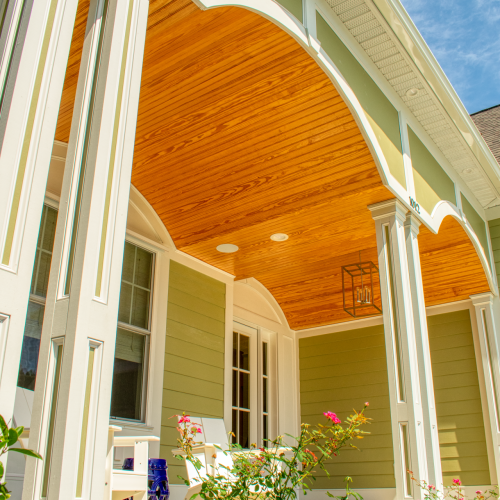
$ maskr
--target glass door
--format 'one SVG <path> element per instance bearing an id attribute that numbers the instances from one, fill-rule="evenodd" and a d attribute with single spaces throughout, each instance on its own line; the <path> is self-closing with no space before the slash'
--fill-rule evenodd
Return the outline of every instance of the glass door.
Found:
<path id="1" fill-rule="evenodd" d="M 233 330 L 232 394 L 232 422 L 233 442 L 238 443 L 244 448 L 250 448 L 250 444 L 257 442 L 257 424 L 256 420 L 257 404 L 257 394 L 255 380 L 257 373 L 257 330 L 242 324 L 235 322 Z"/>
<path id="2" fill-rule="evenodd" d="M 233 327 L 232 385 L 232 422 L 233 442 L 239 444 L 244 448 L 249 448 L 252 443 L 259 446 L 268 446 L 268 439 L 272 439 L 276 436 L 277 430 L 276 419 L 277 413 L 276 372 L 276 342 L 274 333 L 262 328 L 255 328 L 235 321 Z"/>

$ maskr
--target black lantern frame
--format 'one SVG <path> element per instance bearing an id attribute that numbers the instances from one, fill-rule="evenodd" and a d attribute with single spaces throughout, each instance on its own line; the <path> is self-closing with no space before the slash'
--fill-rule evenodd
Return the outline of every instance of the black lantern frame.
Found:
<path id="1" fill-rule="evenodd" d="M 378 306 L 375 302 L 374 285 L 375 278 L 380 284 L 378 267 L 371 261 L 361 262 L 345 266 L 342 266 L 342 281 L 343 307 L 345 311 L 355 318 L 377 315 L 382 313 L 382 308 L 381 301 Z M 350 285 L 350 290 L 346 286 Z"/>

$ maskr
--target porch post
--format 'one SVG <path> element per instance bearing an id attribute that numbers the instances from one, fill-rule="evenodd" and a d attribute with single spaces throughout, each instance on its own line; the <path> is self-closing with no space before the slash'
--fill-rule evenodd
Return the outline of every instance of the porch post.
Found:
<path id="1" fill-rule="evenodd" d="M 5 16 L 0 41 L 0 281 L 0 412 L 8 422 L 12 419 L 33 266 L 49 168 L 54 134 L 77 7 L 77 0 L 16 0 L 5 2 Z"/>
<path id="2" fill-rule="evenodd" d="M 412 483 L 410 475 L 406 470 L 411 470 L 417 480 L 423 480 L 442 488 L 442 476 L 440 460 L 425 308 L 423 295 L 417 237 L 418 233 L 418 223 L 411 214 L 407 215 L 407 209 L 395 199 L 369 206 L 376 225 L 377 242 L 389 382 L 397 498 L 423 499 L 423 492 Z"/>
<path id="3" fill-rule="evenodd" d="M 412 306 L 416 345 L 416 349 L 423 416 L 424 438 L 425 436 L 428 481 L 440 489 L 443 483 L 436 410 L 427 322 L 427 316 L 424 297 L 420 261 L 418 238 L 420 222 L 410 211 L 406 216 L 405 227 L 406 246 L 410 284 L 410 295 Z"/>
<path id="4" fill-rule="evenodd" d="M 85 44 L 80 69 L 54 245 L 41 341 L 29 445 L 44 456 L 44 461 L 27 460 L 23 494 L 23 500 L 45 497 L 49 500 L 68 498 L 104 499 L 110 497 L 109 485 L 105 484 L 105 475 L 110 406 L 120 285 L 143 56 L 149 4 L 147 0 L 95 0 L 91 4 Z"/>
<path id="5" fill-rule="evenodd" d="M 497 315 L 500 309 L 499 298 L 495 299 L 491 293 L 471 295 L 475 313 L 480 347 L 487 402 L 489 420 L 493 446 L 494 467 L 490 466 L 490 470 L 496 474 L 496 477 L 491 477 L 491 484 L 497 484 L 500 477 L 500 415 L 499 408 L 500 394 L 499 390 L 500 386 L 500 355 L 498 337 L 498 329 L 495 325 L 495 307 L 497 310 Z"/>

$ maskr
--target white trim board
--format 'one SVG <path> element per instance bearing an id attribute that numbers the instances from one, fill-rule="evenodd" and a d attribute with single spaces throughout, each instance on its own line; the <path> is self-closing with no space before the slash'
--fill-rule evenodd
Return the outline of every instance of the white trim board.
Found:
<path id="1" fill-rule="evenodd" d="M 371 317 L 362 319 L 323 326 L 315 328 L 297 331 L 295 332 L 298 339 L 333 333 L 342 332 L 379 325 L 383 325 L 383 318 L 381 314 L 380 316 Z M 469 299 L 464 299 L 466 300 L 426 307 L 426 312 L 428 317 L 431 316 L 464 310 L 470 308 L 472 301 Z"/>

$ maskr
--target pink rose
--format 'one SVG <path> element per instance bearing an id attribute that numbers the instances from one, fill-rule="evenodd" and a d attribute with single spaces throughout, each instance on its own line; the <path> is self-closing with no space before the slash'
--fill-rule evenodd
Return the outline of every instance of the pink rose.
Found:
<path id="1" fill-rule="evenodd" d="M 476 493 L 478 495 L 482 495 L 482 491 L 481 490 L 477 490 Z"/>
<path id="2" fill-rule="evenodd" d="M 340 424 L 341 422 L 341 421 L 337 416 L 336 414 L 330 411 L 326 412 L 325 411 L 324 415 L 335 424 Z"/>
<path id="3" fill-rule="evenodd" d="M 461 483 L 460 479 L 453 479 L 453 484 L 456 485 L 461 486 L 462 483 Z"/>
<path id="4" fill-rule="evenodd" d="M 187 423 L 191 422 L 189 416 L 190 415 L 185 415 L 184 417 L 184 415 L 179 419 L 179 423 Z"/>
<path id="5" fill-rule="evenodd" d="M 364 404 L 367 408 L 369 406 L 369 402 L 365 402 Z"/>

